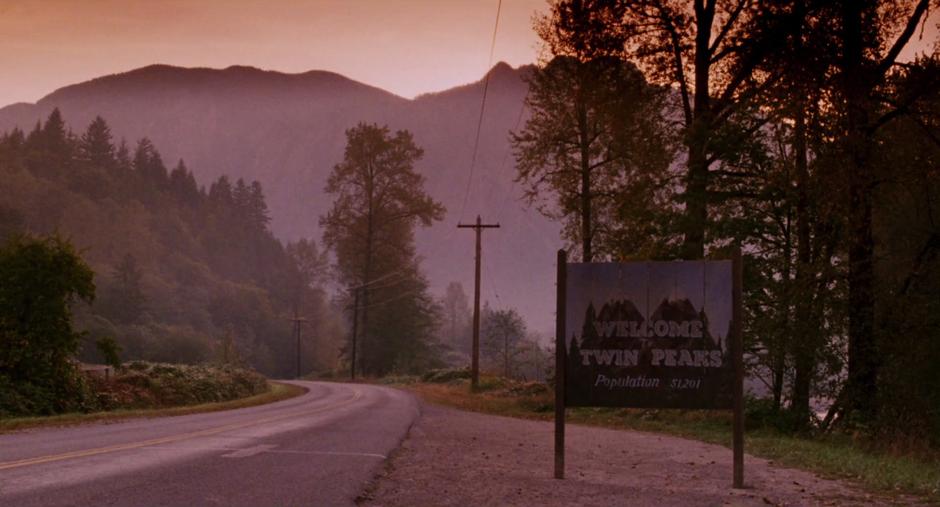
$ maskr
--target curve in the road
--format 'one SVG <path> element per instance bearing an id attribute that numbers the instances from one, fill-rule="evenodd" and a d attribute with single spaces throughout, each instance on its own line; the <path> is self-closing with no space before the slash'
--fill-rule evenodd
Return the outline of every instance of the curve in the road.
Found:
<path id="1" fill-rule="evenodd" d="M 377 386 L 311 382 L 294 382 L 310 390 L 304 395 L 272 404 L 221 412 L 44 430 L 0 436 L 0 505 L 74 505 L 97 504 L 120 505 L 351 505 L 366 483 L 373 478 L 385 457 L 398 446 L 419 413 L 415 399 L 404 392 Z"/>
<path id="2" fill-rule="evenodd" d="M 109 446 L 37 457 L 8 462 L 0 462 L 0 470 L 15 468 L 57 461 L 91 456 L 113 452 L 140 448 L 175 442 L 222 433 L 248 427 L 271 423 L 290 418 L 306 416 L 329 410 L 336 409 L 359 399 L 362 394 L 360 390 L 355 390 L 350 398 L 331 405 L 315 409 L 284 414 L 215 427 L 193 432 L 180 434 L 159 438 Z"/>

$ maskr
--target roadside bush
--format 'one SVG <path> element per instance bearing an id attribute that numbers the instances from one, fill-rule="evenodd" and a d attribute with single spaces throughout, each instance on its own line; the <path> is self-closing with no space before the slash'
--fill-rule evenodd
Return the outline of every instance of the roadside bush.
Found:
<path id="1" fill-rule="evenodd" d="M 266 392 L 268 388 L 265 378 L 254 371 L 226 366 L 192 365 L 182 365 L 133 361 L 116 370 L 110 379 L 94 376 L 88 378 L 99 410 L 163 408 L 233 400 Z"/>
<path id="2" fill-rule="evenodd" d="M 95 291 L 92 271 L 68 242 L 57 237 L 39 238 L 23 235 L 14 235 L 0 247 L 0 415 L 44 415 L 93 408 L 93 399 L 85 381 L 70 360 L 77 351 L 81 336 L 71 327 L 71 307 L 76 300 L 93 302 Z"/>
<path id="3" fill-rule="evenodd" d="M 423 375 L 422 374 L 421 381 L 429 383 L 449 383 L 458 380 L 471 378 L 471 373 L 469 368 L 451 368 L 447 369 L 436 369 L 430 370 Z"/>
<path id="4" fill-rule="evenodd" d="M 482 374 L 478 386 L 478 391 L 496 391 L 498 390 L 504 393 L 506 388 L 512 385 L 515 385 L 515 382 L 504 377 L 496 376 L 482 376 Z"/>
<path id="5" fill-rule="evenodd" d="M 419 377 L 412 375 L 392 375 L 390 376 L 383 377 L 377 382 L 384 385 L 409 385 L 418 382 Z"/>
<path id="6" fill-rule="evenodd" d="M 775 408 L 773 400 L 769 398 L 746 398 L 745 403 L 745 426 L 750 429 L 768 428 L 787 433 L 805 431 L 808 427 L 804 422 L 801 416 L 789 410 Z"/>
<path id="7" fill-rule="evenodd" d="M 265 378 L 254 371 L 229 366 L 183 365 L 135 361 L 128 363 L 126 367 L 119 370 L 112 381 L 99 386 L 101 390 L 116 398 L 112 401 L 115 405 L 130 408 L 179 406 L 232 400 L 265 392 L 268 387 Z"/>

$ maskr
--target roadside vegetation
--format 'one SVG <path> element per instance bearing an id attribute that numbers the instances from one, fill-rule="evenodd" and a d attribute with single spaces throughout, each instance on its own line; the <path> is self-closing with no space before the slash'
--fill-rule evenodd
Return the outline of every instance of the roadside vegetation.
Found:
<path id="1" fill-rule="evenodd" d="M 55 404 L 39 405 L 36 398 L 28 399 L 11 389 L 0 395 L 0 431 L 35 426 L 54 425 L 142 416 L 175 415 L 242 407 L 265 403 L 297 395 L 304 390 L 283 384 L 271 383 L 255 371 L 228 365 L 186 365 L 135 361 L 116 368 L 107 377 L 102 373 L 81 373 L 76 366 L 75 374 L 80 391 L 74 394 L 82 400 L 81 405 L 59 405 L 67 408 L 55 411 Z"/>
<path id="2" fill-rule="evenodd" d="M 57 427 L 100 422 L 114 422 L 128 419 L 176 416 L 244 408 L 272 403 L 301 395 L 306 391 L 302 388 L 289 384 L 270 382 L 264 392 L 243 398 L 234 399 L 229 401 L 213 402 L 158 408 L 123 408 L 85 413 L 69 413 L 53 416 L 0 418 L 0 433 L 45 427 Z"/>
<path id="3" fill-rule="evenodd" d="M 940 501 L 940 453 L 913 442 L 904 447 L 896 441 L 886 442 L 872 439 L 859 432 L 794 433 L 787 428 L 780 428 L 778 419 L 771 414 L 772 404 L 761 400 L 748 400 L 746 411 L 746 426 L 745 453 L 768 459 L 780 465 L 812 471 L 825 477 L 852 480 L 871 490 L 886 493 L 905 493 L 921 496 L 931 501 Z M 470 371 L 465 369 L 434 370 L 422 376 L 401 376 L 385 378 L 382 382 L 410 390 L 427 402 L 475 412 L 512 417 L 549 421 L 554 418 L 553 389 L 548 383 L 528 382 L 487 375 L 481 376 L 479 391 L 471 392 L 469 385 Z M 669 434 L 730 447 L 732 431 L 731 412 L 718 411 L 588 408 L 568 408 L 567 423 Z"/>
<path id="4" fill-rule="evenodd" d="M 229 366 L 187 365 L 142 362 L 138 361 L 119 368 L 113 378 L 105 379 L 99 376 L 92 377 L 92 384 L 99 407 L 104 410 L 146 408 L 158 408 L 227 401 L 247 397 L 268 391 L 269 387 L 265 378 L 254 371 Z"/>
<path id="5" fill-rule="evenodd" d="M 0 246 L 0 419 L 134 409 L 155 409 L 230 401 L 269 392 L 270 387 L 264 376 L 253 370 L 228 363 L 195 366 L 135 361 L 122 365 L 120 358 L 121 348 L 111 336 L 101 337 L 96 342 L 98 351 L 110 364 L 109 369 L 94 373 L 84 372 L 75 358 L 86 334 L 73 328 L 72 309 L 78 303 L 91 303 L 95 297 L 94 272 L 68 242 L 57 237 L 40 238 L 16 233 Z"/>

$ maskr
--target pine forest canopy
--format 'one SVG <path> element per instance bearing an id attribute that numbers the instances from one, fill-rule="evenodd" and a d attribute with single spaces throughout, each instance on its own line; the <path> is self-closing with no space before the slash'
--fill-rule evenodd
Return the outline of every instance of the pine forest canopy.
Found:
<path id="1" fill-rule="evenodd" d="M 0 230 L 6 238 L 19 231 L 42 235 L 58 234 L 71 240 L 96 273 L 97 297 L 92 305 L 75 308 L 78 327 L 89 331 L 80 356 L 95 361 L 94 339 L 106 335 L 116 337 L 126 359 L 195 362 L 214 360 L 221 341 L 231 340 L 239 358 L 267 374 L 284 376 L 293 369 L 282 359 L 293 353 L 286 316 L 295 308 L 316 318 L 317 348 L 307 350 L 307 368 L 330 368 L 336 365 L 341 323 L 330 317 L 329 304 L 319 287 L 326 268 L 311 262 L 318 257 L 316 244 L 309 240 L 283 246 L 270 232 L 267 206 L 260 183 L 219 177 L 208 188 L 198 187 L 195 178 L 181 159 L 169 172 L 155 146 L 145 137 L 131 149 L 122 140 L 116 147 L 106 121 L 98 116 L 79 137 L 68 131 L 60 112 L 56 110 L 27 134 L 17 128 L 0 136 L 0 193 L 5 196 L 0 206 Z"/>

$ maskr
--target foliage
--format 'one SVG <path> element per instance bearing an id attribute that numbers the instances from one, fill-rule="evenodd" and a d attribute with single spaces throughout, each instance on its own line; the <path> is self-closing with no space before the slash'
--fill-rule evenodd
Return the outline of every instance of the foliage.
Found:
<path id="1" fill-rule="evenodd" d="M 444 208 L 423 191 L 424 177 L 414 171 L 413 164 L 423 153 L 406 130 L 391 134 L 387 128 L 374 125 L 360 124 L 346 132 L 347 144 L 343 161 L 335 166 L 327 181 L 326 192 L 336 197 L 331 210 L 321 218 L 325 243 L 335 254 L 337 276 L 348 289 L 347 303 L 352 307 L 352 339 L 343 352 L 352 365 L 352 376 L 359 368 L 367 375 L 382 375 L 392 371 L 415 372 L 441 363 L 439 345 L 434 336 L 437 308 L 427 290 L 427 281 L 420 272 L 414 248 L 414 227 L 419 223 L 426 226 L 442 218 Z"/>
<path id="2" fill-rule="evenodd" d="M 488 365 L 490 369 L 501 370 L 504 377 L 511 379 L 514 375 L 517 357 L 522 351 L 522 343 L 526 336 L 526 329 L 525 322 L 515 309 L 492 310 L 487 304 L 481 312 L 480 351 L 484 365 Z"/>
<path id="3" fill-rule="evenodd" d="M 191 362 L 209 361 L 216 355 L 223 335 L 231 332 L 231 344 L 247 363 L 272 376 L 288 376 L 294 372 L 294 350 L 288 318 L 296 311 L 308 318 L 311 325 L 304 334 L 303 365 L 306 371 L 334 369 L 341 336 L 340 324 L 321 288 L 325 278 L 312 275 L 303 258 L 293 255 L 270 233 L 267 207 L 261 184 L 222 176 L 200 188 L 193 172 L 181 160 L 169 171 L 153 142 L 143 139 L 130 148 L 123 141 L 115 142 L 105 120 L 97 117 L 80 136 L 70 134 L 58 109 L 28 134 L 16 129 L 0 136 L 0 193 L 5 197 L 0 209 L 0 235 L 27 230 L 42 234 L 60 233 L 69 236 L 97 274 L 98 297 L 92 306 L 75 308 L 75 327 L 90 332 L 77 353 L 80 360 L 103 361 L 95 346 L 95 337 L 113 336 L 126 359 Z M 301 239 L 302 248 L 317 251 L 314 243 Z"/>
<path id="4" fill-rule="evenodd" d="M 452 351 L 452 357 L 448 358 L 447 362 L 452 365 L 461 364 L 466 364 L 471 353 L 472 343 L 472 312 L 468 298 L 461 283 L 457 282 L 450 282 L 446 288 L 445 293 L 439 301 L 441 309 L 441 319 L 438 333 L 443 337 L 442 342 Z"/>
<path id="5" fill-rule="evenodd" d="M 114 368 L 119 368 L 122 364 L 120 357 L 121 348 L 112 336 L 103 336 L 95 339 L 95 344 L 98 351 L 106 364 Z"/>
<path id="6" fill-rule="evenodd" d="M 448 383 L 462 379 L 471 379 L 471 373 L 469 368 L 451 368 L 449 369 L 435 369 L 425 372 L 421 377 L 421 381 L 432 383 Z"/>
<path id="7" fill-rule="evenodd" d="M 643 249 L 637 237 L 646 238 L 651 235 L 640 232 L 654 224 L 655 203 L 666 195 L 663 177 L 673 157 L 669 133 L 667 128 L 664 90 L 648 85 L 642 73 L 605 44 L 598 44 L 591 30 L 609 11 L 580 4 L 557 3 L 551 17 L 540 20 L 535 28 L 553 57 L 531 73 L 526 104 L 532 112 L 523 129 L 511 135 L 515 152 L 518 180 L 526 184 L 526 198 L 547 216 L 564 222 L 564 237 L 579 249 L 583 261 L 609 257 L 617 247 L 630 244 L 638 251 Z"/>
<path id="8" fill-rule="evenodd" d="M 98 396 L 103 409 L 152 408 L 180 406 L 227 401 L 247 397 L 267 391 L 268 386 L 264 377 L 253 371 L 229 366 L 187 365 L 134 361 L 117 370 L 112 379 L 105 381 L 97 379 Z"/>
<path id="9" fill-rule="evenodd" d="M 13 237 L 0 247 L 0 382 L 3 394 L 0 400 L 0 414 L 51 413 L 81 409 L 87 401 L 87 390 L 71 359 L 79 346 L 81 335 L 71 327 L 71 306 L 78 301 L 93 302 L 95 291 L 93 273 L 68 242 L 58 237 L 41 238 L 19 235 Z"/>
<path id="10" fill-rule="evenodd" d="M 647 257 L 726 258 L 737 244 L 745 252 L 746 350 L 750 371 L 767 385 L 770 403 L 761 417 L 777 420 L 775 428 L 802 431 L 863 430 L 898 441 L 913 438 L 940 439 L 940 389 L 936 380 L 938 314 L 937 277 L 940 272 L 940 245 L 935 206 L 938 183 L 938 85 L 940 78 L 937 50 L 904 64 L 897 60 L 926 17 L 929 0 L 770 3 L 753 6 L 737 0 L 710 2 L 557 0 L 535 26 L 551 54 L 577 59 L 584 55 L 620 59 L 636 66 L 645 81 L 674 90 L 663 117 L 676 120 L 674 133 L 683 145 L 683 178 L 657 167 L 653 179 L 678 200 L 657 200 L 655 192 L 634 196 L 652 206 L 651 212 L 632 209 L 612 220 L 620 224 L 646 220 L 657 224 L 631 236 L 633 244 L 613 244 L 611 258 Z M 581 181 L 560 181 L 564 193 L 583 196 Z M 542 159 L 534 165 L 550 177 L 558 159 Z M 569 239 L 589 240 L 592 231 L 567 228 Z M 816 418 L 819 402 L 829 405 L 828 413 Z M 631 202 L 625 193 L 616 202 Z M 638 241 L 654 247 L 637 249 Z"/>

